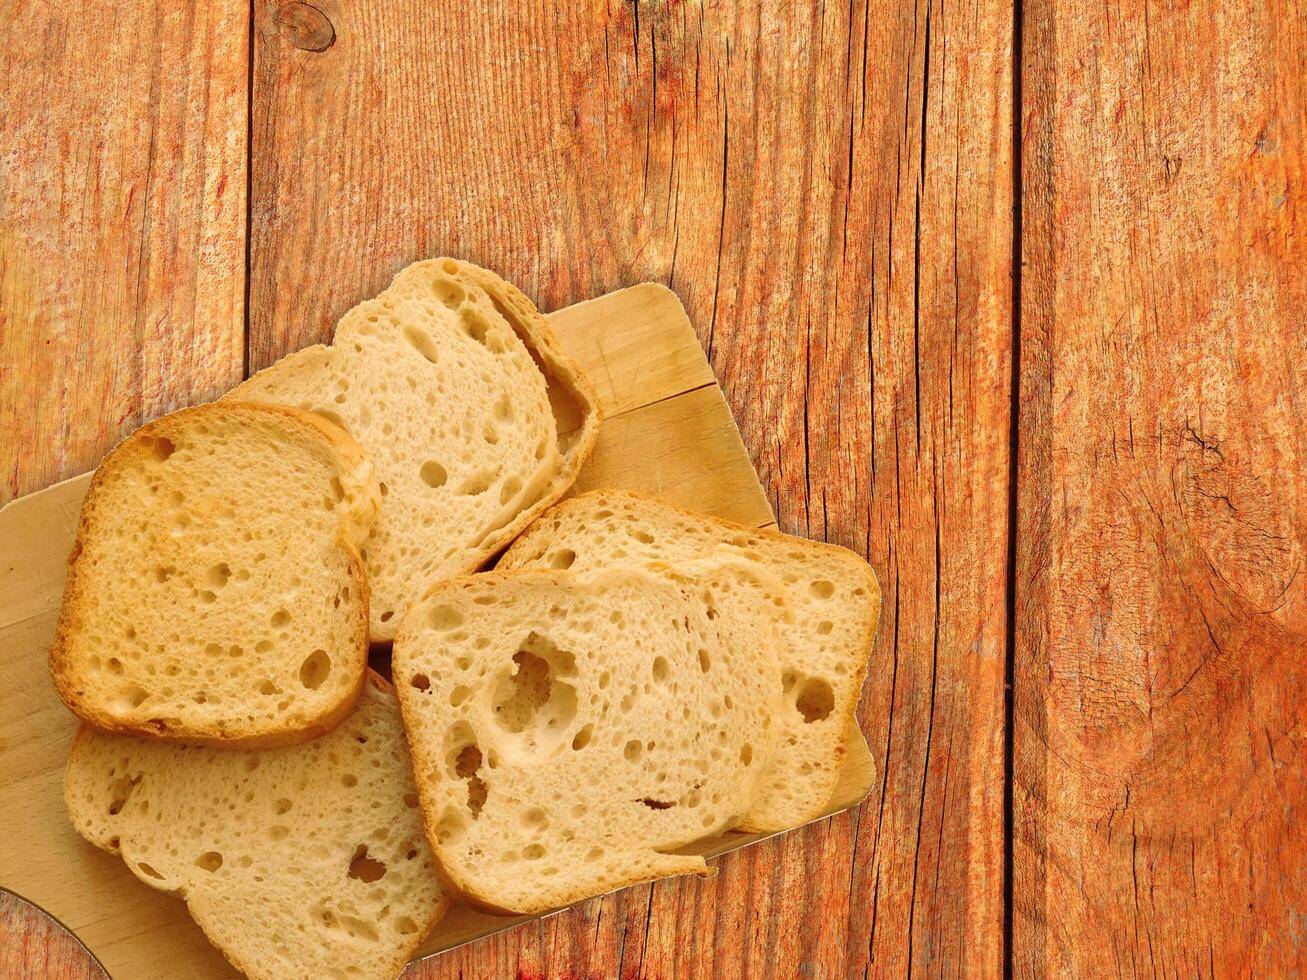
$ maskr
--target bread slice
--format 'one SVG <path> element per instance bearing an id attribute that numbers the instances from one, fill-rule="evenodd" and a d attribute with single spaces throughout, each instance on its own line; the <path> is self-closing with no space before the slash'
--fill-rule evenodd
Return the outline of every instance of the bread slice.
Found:
<path id="1" fill-rule="evenodd" d="M 538 913 L 646 879 L 685 872 L 707 873 L 702 857 L 668 852 L 733 825 L 748 806 L 772 748 L 771 720 L 779 694 L 768 617 L 759 618 L 757 632 L 719 630 L 696 595 L 672 581 L 635 568 L 604 573 L 584 582 L 564 571 L 489 573 L 449 581 L 409 610 L 394 644 L 393 667 L 429 839 L 448 880 L 475 906 L 496 912 Z M 733 568 L 717 584 L 729 594 L 739 581 Z"/>
<path id="2" fill-rule="evenodd" d="M 331 734 L 297 746 L 241 752 L 142 741 L 82 726 L 74 742 L 65 775 L 65 801 L 75 830 L 94 845 L 121 856 L 130 870 L 148 886 L 179 895 L 208 938 L 240 970 L 252 978 L 338 978 L 342 980 L 395 977 L 448 906 L 423 831 L 414 784 L 393 691 L 385 681 L 371 672 L 357 710 Z"/>
<path id="3" fill-rule="evenodd" d="M 880 605 L 880 590 L 872 569 L 857 554 L 836 546 L 735 524 L 681 509 L 651 497 L 620 490 L 599 490 L 572 498 L 546 512 L 504 553 L 498 568 L 554 567 L 584 574 L 615 565 L 655 562 L 679 566 L 727 558 L 780 578 L 790 616 L 782 624 L 777 648 L 786 701 L 779 717 L 779 745 L 765 775 L 764 787 L 739 826 L 758 833 L 796 826 L 819 816 L 828 804 L 838 780 L 848 737 L 856 737 L 855 713 L 867 667 Z M 731 621 L 729 627 L 747 629 L 751 624 Z"/>
<path id="4" fill-rule="evenodd" d="M 420 262 L 401 271 L 385 291 L 348 312 L 339 323 L 332 347 L 314 346 L 290 355 L 238 386 L 228 397 L 288 404 L 316 412 L 349 430 L 376 463 L 385 501 L 364 552 L 372 593 L 371 637 L 390 641 L 404 609 L 437 581 L 476 570 L 571 485 L 595 441 L 600 413 L 589 382 L 560 350 L 544 318 L 518 290 L 491 273 L 465 262 L 443 258 Z"/>
<path id="5" fill-rule="evenodd" d="M 303 741 L 329 730 L 349 713 L 361 691 L 366 670 L 368 590 L 358 549 L 378 508 L 379 493 L 370 465 L 353 439 L 318 416 L 282 407 L 232 402 L 185 409 L 146 425 L 112 451 L 95 474 L 83 503 L 50 664 L 56 690 L 71 710 L 103 729 L 163 739 L 251 747 Z"/>

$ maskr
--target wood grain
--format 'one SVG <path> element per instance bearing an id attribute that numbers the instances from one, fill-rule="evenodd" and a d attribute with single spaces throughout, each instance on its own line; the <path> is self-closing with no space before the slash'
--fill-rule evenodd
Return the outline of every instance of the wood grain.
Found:
<path id="1" fill-rule="evenodd" d="M 1275 0 L 1098 5 L 1074 0 L 1026 0 L 1019 546 L 1015 708 L 1013 976 L 1197 975 L 1201 977 L 1292 976 L 1307 963 L 1306 907 L 1307 663 L 1307 426 L 1307 247 L 1302 190 L 1307 173 L 1307 7 Z"/>
<path id="2" fill-rule="evenodd" d="M 495 268 L 548 309 L 649 278 L 664 282 L 681 297 L 712 361 L 783 529 L 856 547 L 882 572 L 886 606 L 862 715 L 886 780 L 862 811 L 722 860 L 716 880 L 638 888 L 425 963 L 413 975 L 797 975 L 998 973 L 1002 954 L 1004 588 L 1007 544 L 1012 242 L 1012 5 L 1005 3 L 702 4 L 645 2 L 475 6 L 323 0 L 310 6 L 257 0 L 254 9 L 250 362 L 255 369 L 306 343 L 327 339 L 338 316 L 413 259 L 446 252 Z"/>
<path id="3" fill-rule="evenodd" d="M 244 2 L 187 2 L 56 4 L 19 1 L 2 4 L 5 29 L 0 41 L 0 160 L 0 503 L 91 467 L 109 447 L 144 420 L 223 391 L 242 377 L 244 329 L 248 13 Z"/>
<path id="4" fill-rule="evenodd" d="M 108 975 L 76 937 L 48 914 L 9 891 L 0 888 L 0 976 L 21 980 L 28 977 L 56 978 L 60 980 L 108 980 Z"/>

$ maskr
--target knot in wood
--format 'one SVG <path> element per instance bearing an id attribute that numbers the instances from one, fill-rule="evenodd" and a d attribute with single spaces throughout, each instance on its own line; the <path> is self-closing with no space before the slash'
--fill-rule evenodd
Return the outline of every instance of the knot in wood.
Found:
<path id="1" fill-rule="evenodd" d="M 323 11 L 309 3 L 293 0 L 278 8 L 274 18 L 277 28 L 292 45 L 304 50 L 316 52 L 325 51 L 335 43 L 336 35 L 333 24 Z"/>

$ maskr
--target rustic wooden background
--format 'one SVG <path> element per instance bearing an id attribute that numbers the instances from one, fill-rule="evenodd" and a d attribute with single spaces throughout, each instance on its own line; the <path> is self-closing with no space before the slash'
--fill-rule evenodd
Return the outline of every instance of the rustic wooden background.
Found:
<path id="1" fill-rule="evenodd" d="M 148 418 L 221 392 L 288 351 L 327 338 L 337 316 L 415 258 L 455 253 L 498 270 L 549 309 L 648 279 L 665 282 L 681 296 L 726 392 L 783 530 L 846 544 L 870 558 L 886 599 L 861 719 L 884 779 L 860 809 L 722 860 L 718 877 L 635 888 L 410 968 L 408 977 L 1117 975 L 1283 976 L 1307 962 L 1307 573 L 1307 227 L 1307 7 L 1292 0 L 1025 0 L 714 3 L 433 4 L 414 0 L 207 0 L 65 4 L 0 0 L 0 500 L 90 468 L 113 442 Z"/>

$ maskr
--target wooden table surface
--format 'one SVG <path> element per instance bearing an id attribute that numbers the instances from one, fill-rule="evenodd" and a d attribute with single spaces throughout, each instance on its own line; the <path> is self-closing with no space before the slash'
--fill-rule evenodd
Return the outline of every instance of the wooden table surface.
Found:
<path id="1" fill-rule="evenodd" d="M 410 968 L 413 977 L 1106 976 L 1119 974 L 1284 977 L 1307 961 L 1307 221 L 1307 6 L 1292 0 L 977 0 L 973 2 L 436 4 L 414 0 L 205 0 L 71 4 L 4 0 L 0 54 L 0 500 L 89 469 L 116 440 L 151 416 L 216 395 L 288 351 L 328 338 L 336 317 L 412 260 L 448 252 L 493 267 L 549 309 L 644 280 L 664 281 L 681 296 L 726 393 L 783 529 L 856 548 L 877 568 L 886 601 L 860 716 L 884 779 L 860 809 L 723 859 L 718 877 L 636 887 Z"/>

